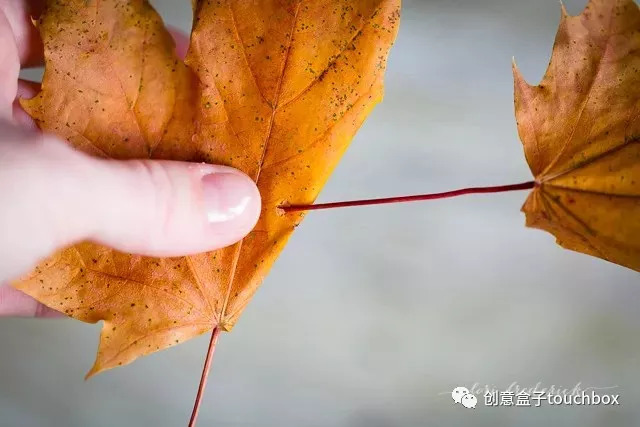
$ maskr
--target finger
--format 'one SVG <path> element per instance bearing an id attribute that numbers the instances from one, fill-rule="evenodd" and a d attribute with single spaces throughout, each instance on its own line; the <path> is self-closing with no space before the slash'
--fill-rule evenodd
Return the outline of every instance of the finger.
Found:
<path id="1" fill-rule="evenodd" d="M 7 285 L 4 286 L 0 285 L 0 317 L 39 317 L 46 318 L 65 317 L 62 313 L 56 311 L 38 302 L 31 297 L 16 289 Z"/>
<path id="2" fill-rule="evenodd" d="M 3 237 L 0 248 L 0 280 L 8 280 L 26 272 L 35 262 L 62 246 L 87 238 L 125 252 L 156 256 L 175 256 L 212 250 L 232 244 L 246 235 L 256 223 L 260 209 L 260 198 L 255 184 L 245 175 L 234 169 L 222 166 L 165 161 L 115 161 L 92 158 L 73 150 L 65 144 L 50 136 L 31 137 L 28 143 L 22 135 L 23 143 L 0 143 L 0 223 L 0 233 Z M 24 131 L 4 129 L 4 135 Z"/>
<path id="3" fill-rule="evenodd" d="M 126 252 L 157 256 L 175 256 L 212 250 L 227 246 L 243 238 L 256 224 L 260 211 L 260 196 L 254 182 L 244 174 L 230 167 L 167 161 L 131 161 L 121 162 L 86 158 L 93 167 L 92 177 L 80 191 L 95 199 L 93 207 L 80 208 L 79 215 L 88 215 L 93 218 L 85 234 L 95 240 Z"/>
<path id="4" fill-rule="evenodd" d="M 32 18 L 37 18 L 41 13 L 44 6 L 44 0 L 0 0 L 0 11 L 6 17 L 14 39 L 14 45 L 17 46 L 18 56 L 22 67 L 40 66 L 43 62 L 43 47 L 41 39 L 36 28 L 32 22 Z"/>
<path id="5" fill-rule="evenodd" d="M 41 83 L 24 80 L 18 80 L 17 94 L 13 104 L 13 116 L 14 122 L 30 130 L 37 130 L 36 124 L 29 114 L 27 114 L 20 104 L 19 99 L 31 99 L 39 92 Z"/>
<path id="6" fill-rule="evenodd" d="M 9 20 L 1 8 L 0 11 L 0 119 L 9 120 L 12 118 L 12 104 L 15 98 L 17 89 L 17 83 L 20 67 L 19 59 L 16 44 Z"/>

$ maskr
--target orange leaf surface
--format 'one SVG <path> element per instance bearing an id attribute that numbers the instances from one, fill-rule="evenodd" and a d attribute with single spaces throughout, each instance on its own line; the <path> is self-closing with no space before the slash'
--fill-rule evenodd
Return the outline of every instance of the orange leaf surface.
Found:
<path id="1" fill-rule="evenodd" d="M 633 0 L 591 0 L 581 15 L 570 17 L 564 8 L 549 67 L 540 85 L 532 86 L 526 83 L 514 65 L 515 87 L 515 106 L 519 132 L 528 162 L 537 184 L 523 207 L 529 226 L 543 229 L 555 235 L 559 244 L 565 248 L 596 256 L 640 271 L 640 11 Z"/>
<path id="2" fill-rule="evenodd" d="M 303 215 L 277 213 L 277 206 L 285 202 L 312 203 L 361 124 L 382 95 L 386 58 L 398 29 L 400 0 L 334 0 L 319 2 L 284 0 L 230 0 L 194 2 L 195 16 L 188 57 L 184 63 L 175 56 L 172 40 L 158 16 L 145 0 L 50 0 L 38 26 L 45 45 L 46 68 L 41 93 L 22 104 L 43 129 L 65 138 L 76 148 L 98 156 L 122 159 L 145 158 L 199 161 L 229 165 L 243 170 L 257 182 L 264 202 L 261 217 L 254 231 L 240 243 L 215 252 L 180 258 L 160 259 L 129 255 L 86 242 L 57 253 L 15 286 L 47 305 L 85 322 L 104 321 L 97 358 L 88 376 L 130 362 L 140 356 L 175 345 L 217 327 L 230 331 Z"/>

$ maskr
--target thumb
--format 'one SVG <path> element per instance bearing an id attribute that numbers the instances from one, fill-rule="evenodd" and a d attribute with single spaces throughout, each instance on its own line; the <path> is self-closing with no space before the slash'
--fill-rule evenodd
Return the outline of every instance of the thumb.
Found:
<path id="1" fill-rule="evenodd" d="M 0 144 L 0 220 L 0 281 L 12 279 L 26 272 L 38 261 L 58 248 L 82 240 L 91 240 L 125 252 L 154 256 L 177 256 L 217 249 L 241 240 L 254 226 L 260 213 L 260 198 L 256 185 L 249 177 L 230 167 L 179 162 L 142 160 L 118 161 L 93 158 L 76 151 L 54 137 L 30 135 L 28 139 L 16 138 Z"/>

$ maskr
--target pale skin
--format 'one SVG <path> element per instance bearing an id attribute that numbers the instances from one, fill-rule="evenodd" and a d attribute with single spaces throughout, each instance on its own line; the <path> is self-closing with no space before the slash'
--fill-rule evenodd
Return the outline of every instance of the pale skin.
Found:
<path id="1" fill-rule="evenodd" d="M 246 175 L 229 167 L 178 162 L 138 160 L 124 161 L 96 159 L 75 151 L 55 136 L 41 133 L 35 124 L 19 105 L 18 98 L 30 98 L 38 92 L 40 84 L 19 80 L 20 68 L 37 66 L 43 64 L 43 50 L 39 36 L 31 23 L 31 16 L 37 16 L 44 2 L 29 0 L 0 0 L 0 316 L 25 316 L 48 317 L 60 315 L 7 284 L 26 274 L 40 261 L 59 249 L 80 241 L 89 240 L 126 252 L 154 256 L 177 256 L 213 250 L 229 245 L 243 238 L 256 224 L 261 206 L 259 193 L 254 183 Z M 183 56 L 187 42 L 184 36 L 176 35 L 177 51 Z"/>

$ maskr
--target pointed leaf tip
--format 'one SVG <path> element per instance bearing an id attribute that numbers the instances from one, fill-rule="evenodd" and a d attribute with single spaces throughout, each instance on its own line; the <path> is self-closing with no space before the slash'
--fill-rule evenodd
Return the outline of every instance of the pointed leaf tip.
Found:
<path id="1" fill-rule="evenodd" d="M 563 20 L 569 17 L 569 15 L 565 5 L 563 1 L 561 0 L 560 1 L 561 15 L 561 19 Z"/>

